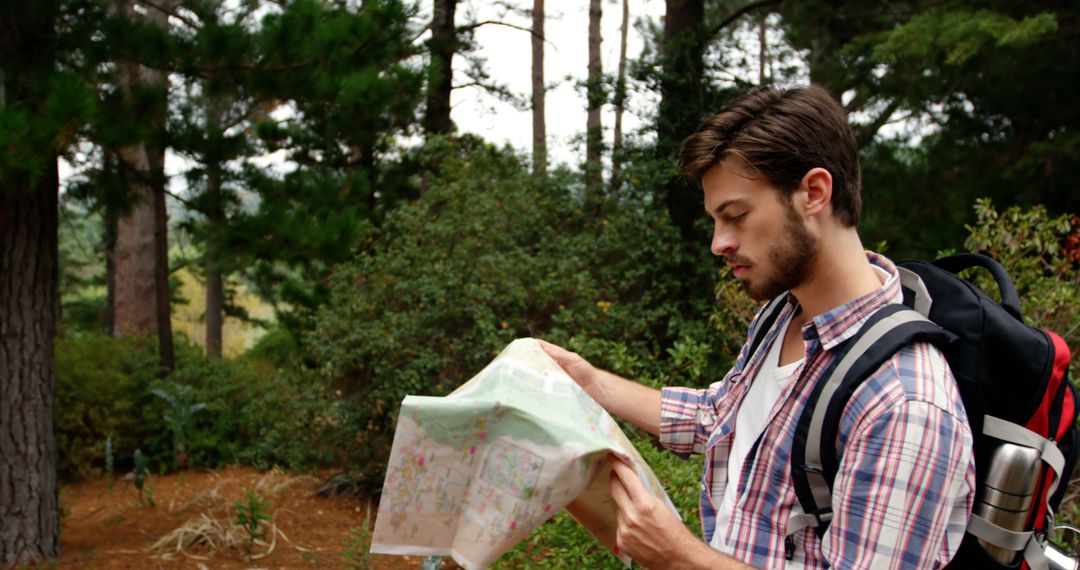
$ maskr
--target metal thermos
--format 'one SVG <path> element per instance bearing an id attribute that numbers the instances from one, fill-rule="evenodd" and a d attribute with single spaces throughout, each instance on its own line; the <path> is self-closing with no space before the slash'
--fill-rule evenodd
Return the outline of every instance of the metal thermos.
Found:
<path id="1" fill-rule="evenodd" d="M 1022 532 L 1029 530 L 1026 526 L 1034 503 L 1034 497 L 1042 472 L 1043 466 L 1040 452 L 1033 448 L 1004 442 L 994 452 L 979 501 L 974 506 L 974 512 L 994 524 L 1011 531 Z M 989 555 L 1005 565 L 1013 565 L 1024 553 L 998 547 L 980 539 L 979 542 Z"/>
<path id="2" fill-rule="evenodd" d="M 1070 557 L 1064 552 L 1052 544 L 1048 544 L 1044 552 L 1047 558 L 1049 570 L 1078 570 L 1080 563 L 1075 559 Z"/>

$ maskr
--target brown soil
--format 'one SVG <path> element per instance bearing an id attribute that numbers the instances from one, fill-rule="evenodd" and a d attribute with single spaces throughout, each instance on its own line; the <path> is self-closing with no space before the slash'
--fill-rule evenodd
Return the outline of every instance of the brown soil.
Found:
<path id="1" fill-rule="evenodd" d="M 242 569 L 344 568 L 346 541 L 355 540 L 368 518 L 373 527 L 376 504 L 352 497 L 321 498 L 314 494 L 324 478 L 272 471 L 261 473 L 249 468 L 231 467 L 213 471 L 195 471 L 149 478 L 148 485 L 156 505 L 141 501 L 133 483 L 116 480 L 111 490 L 105 480 L 86 481 L 63 487 L 60 495 L 62 510 L 61 555 L 55 567 L 103 570 L 130 569 Z M 235 518 L 234 502 L 246 498 L 246 489 L 254 489 L 270 502 L 272 521 L 265 522 L 266 533 L 262 540 L 250 545 L 247 533 L 232 523 Z M 370 555 L 371 567 L 391 569 L 420 568 L 422 557 Z M 446 559 L 443 569 L 459 567 Z M 359 552 L 366 553 L 366 537 Z"/>

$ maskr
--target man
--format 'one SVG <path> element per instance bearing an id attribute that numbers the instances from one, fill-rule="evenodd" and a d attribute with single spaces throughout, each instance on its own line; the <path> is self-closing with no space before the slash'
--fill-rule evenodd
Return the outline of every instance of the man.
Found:
<path id="1" fill-rule="evenodd" d="M 762 302 L 784 294 L 786 306 L 754 355 L 745 344 L 728 376 L 706 389 L 667 388 L 657 391 L 597 369 L 577 355 L 545 342 L 544 347 L 589 394 L 609 411 L 646 429 L 675 454 L 706 453 L 701 500 L 703 543 L 646 491 L 628 467 L 613 459 L 612 495 L 619 508 L 618 547 L 646 567 L 683 568 L 805 567 L 810 568 L 933 568 L 946 564 L 958 549 L 971 509 L 975 487 L 972 436 L 958 392 L 943 355 L 929 344 L 917 343 L 900 351 L 862 384 L 841 417 L 837 448 L 843 451 L 832 499 L 833 520 L 823 535 L 788 522 L 801 511 L 792 486 L 789 462 L 795 428 L 808 396 L 840 344 L 854 334 L 875 308 L 903 300 L 896 267 L 887 258 L 864 250 L 856 229 L 861 209 L 860 176 L 855 139 L 842 109 L 824 90 L 814 86 L 781 91 L 769 87 L 749 92 L 706 121 L 681 145 L 680 168 L 685 176 L 702 182 L 705 208 L 715 222 L 710 250 L 724 260 L 752 298 Z"/>

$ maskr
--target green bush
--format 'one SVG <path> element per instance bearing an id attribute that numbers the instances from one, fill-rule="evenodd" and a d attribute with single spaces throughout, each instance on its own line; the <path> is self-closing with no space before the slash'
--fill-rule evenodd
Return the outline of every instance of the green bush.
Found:
<path id="1" fill-rule="evenodd" d="M 156 346 L 150 338 L 115 339 L 98 333 L 73 333 L 58 336 L 55 349 L 57 382 L 56 401 L 56 428 L 60 475 L 65 478 L 89 476 L 99 473 L 105 467 L 105 448 L 107 439 L 111 436 L 119 466 L 131 467 L 133 460 L 133 453 L 144 433 L 142 410 L 148 388 L 157 374 Z"/>
<path id="2" fill-rule="evenodd" d="M 111 438 L 117 470 L 131 469 L 134 449 L 140 448 L 151 471 L 161 472 L 185 466 L 208 467 L 239 463 L 266 469 L 275 465 L 298 469 L 328 465 L 339 457 L 336 433 L 336 397 L 327 391 L 318 376 L 294 363 L 296 351 L 283 350 L 289 339 L 271 339 L 276 348 L 233 359 L 206 358 L 201 348 L 182 341 L 176 343 L 176 370 L 161 379 L 156 345 L 151 337 L 118 339 L 99 334 L 70 333 L 57 340 L 57 407 L 56 424 L 61 476 L 66 479 L 96 475 L 106 466 L 105 443 Z"/>
<path id="3" fill-rule="evenodd" d="M 977 224 L 967 227 L 969 234 L 965 244 L 969 250 L 986 253 L 1001 263 L 1012 277 L 1021 301 L 1021 307 L 1026 320 L 1031 325 L 1049 329 L 1061 334 L 1073 351 L 1071 365 L 1074 370 L 1080 361 L 1080 259 L 1069 259 L 1070 254 L 1079 257 L 1078 252 L 1068 249 L 1067 239 L 1075 232 L 1080 232 L 1080 223 L 1074 228 L 1075 216 L 1065 215 L 1051 217 L 1043 206 L 1036 206 L 1027 210 L 1012 206 L 999 213 L 989 199 L 980 199 L 975 206 Z M 997 289 L 984 271 L 976 274 L 976 281 L 984 290 L 996 293 Z"/>
<path id="4" fill-rule="evenodd" d="M 350 442 L 351 468 L 380 481 L 387 460 L 398 406 L 406 394 L 445 395 L 484 367 L 508 342 L 519 337 L 543 337 L 577 349 L 600 365 L 629 375 L 682 383 L 700 381 L 690 375 L 706 376 L 711 364 L 700 347 L 712 345 L 707 290 L 699 301 L 677 300 L 678 235 L 662 210 L 645 199 L 626 198 L 606 204 L 601 215 L 583 210 L 578 178 L 559 172 L 538 185 L 517 155 L 470 139 L 443 139 L 425 149 L 441 169 L 424 197 L 391 213 L 379 233 L 370 238 L 353 261 L 338 268 L 332 280 L 330 302 L 317 314 L 315 330 L 303 340 L 306 351 L 330 382 L 344 393 L 342 437 Z M 688 365 L 670 366 L 672 354 L 673 349 Z M 690 319 L 685 307 L 698 302 Z M 702 271 L 713 272 L 711 264 L 703 264 Z"/>

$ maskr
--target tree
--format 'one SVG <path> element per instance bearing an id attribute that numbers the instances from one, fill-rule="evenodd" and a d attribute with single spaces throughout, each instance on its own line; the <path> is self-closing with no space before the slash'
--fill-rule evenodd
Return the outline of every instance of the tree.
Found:
<path id="1" fill-rule="evenodd" d="M 544 0 L 533 0 L 531 48 L 532 60 L 531 88 L 532 94 L 533 164 L 533 171 L 536 176 L 541 177 L 546 173 L 547 167 L 546 127 L 545 108 L 544 59 Z"/>
<path id="2" fill-rule="evenodd" d="M 58 307 L 57 268 L 58 189 L 57 154 L 64 149 L 93 108 L 92 98 L 78 77 L 58 67 L 57 21 L 61 16 L 61 5 L 53 0 L 28 3 L 8 3 L 0 11 L 0 144 L 5 150 L 0 159 L 0 276 L 0 365 L 0 489 L 0 567 L 30 564 L 55 556 L 58 551 L 59 515 L 54 418 L 55 385 L 54 340 Z"/>
<path id="3" fill-rule="evenodd" d="M 244 184 L 241 165 L 257 152 L 251 140 L 253 127 L 258 120 L 267 120 L 267 108 L 276 105 L 267 92 L 256 98 L 251 85 L 260 73 L 252 71 L 258 60 L 254 22 L 247 21 L 254 11 L 255 3 L 247 10 L 228 9 L 216 3 L 207 3 L 184 20 L 185 33 L 189 37 L 183 90 L 177 94 L 176 109 L 169 128 L 173 151 L 192 161 L 195 165 L 185 173 L 189 192 L 183 200 L 190 216 L 183 224 L 199 247 L 200 263 L 205 283 L 206 354 L 215 358 L 222 355 L 224 316 L 245 316 L 241 309 L 230 304 L 229 278 L 240 269 L 227 245 L 232 241 L 231 233 L 235 231 L 235 219 L 241 209 Z"/>
<path id="4" fill-rule="evenodd" d="M 602 15 L 602 0 L 590 0 L 588 43 L 588 76 L 586 81 L 588 109 L 587 117 L 585 173 L 587 203 L 595 208 L 600 203 L 603 181 L 603 170 L 601 160 L 603 141 L 601 118 L 601 110 L 605 99 L 603 74 L 600 49 L 601 41 L 600 27 Z"/>
<path id="5" fill-rule="evenodd" d="M 657 122 L 657 151 L 661 160 L 671 164 L 677 154 L 680 141 L 694 131 L 706 112 L 705 102 L 702 97 L 703 71 L 703 60 L 707 39 L 702 25 L 705 15 L 703 0 L 667 0 L 660 57 L 662 69 L 660 80 L 660 99 Z M 700 201 L 683 180 L 672 173 L 663 190 L 665 203 L 670 216 L 687 246 L 697 251 L 703 239 L 694 229 L 694 221 L 701 216 Z"/>
<path id="6" fill-rule="evenodd" d="M 807 53 L 812 79 L 826 86 L 837 97 L 843 96 L 861 147 L 865 188 L 874 192 L 874 199 L 866 201 L 864 234 L 872 240 L 887 240 L 899 255 L 926 255 L 961 244 L 964 224 L 973 220 L 969 205 L 979 196 L 991 197 L 1000 204 L 1045 205 L 1054 213 L 1080 210 L 1078 193 L 1070 191 L 1080 179 L 1080 163 L 1075 159 L 1080 118 L 1068 94 L 1080 83 L 1080 72 L 1074 64 L 1080 53 L 1072 35 L 1080 21 L 1080 9 L 1070 4 L 1033 2 L 989 6 L 978 2 L 959 1 L 929 6 L 907 2 L 889 3 L 887 11 L 858 2 L 825 3 L 821 2 L 783 3 L 781 10 L 783 30 L 792 46 Z M 882 128 L 889 123 L 919 125 L 882 137 Z M 928 222 L 911 226 L 911 218 Z"/>
<path id="7" fill-rule="evenodd" d="M 423 125 L 426 134 L 447 134 L 452 130 L 453 124 L 450 117 L 450 102 L 453 74 L 453 57 L 458 48 L 457 35 L 455 24 L 455 16 L 457 0 L 433 0 L 433 16 L 431 26 L 431 37 L 428 42 L 430 57 L 428 73 L 426 104 Z"/>
<path id="8" fill-rule="evenodd" d="M 118 336 L 157 334 L 161 364 L 164 370 L 172 370 L 174 363 L 168 279 L 168 241 L 164 165 L 165 147 L 160 134 L 164 131 L 167 90 L 167 74 L 161 70 L 142 65 L 135 58 L 115 62 L 119 71 L 117 79 L 125 106 L 136 116 L 141 116 L 151 130 L 140 140 L 131 140 L 117 150 L 122 179 L 126 182 L 130 198 L 129 210 L 117 218 L 113 259 L 113 333 Z M 145 16 L 151 26 L 167 31 L 170 1 L 148 8 Z M 127 0 L 117 0 L 116 9 L 119 17 L 129 21 L 137 19 L 133 4 Z"/>
<path id="9" fill-rule="evenodd" d="M 629 22 L 629 0 L 623 0 L 622 20 L 620 30 L 620 49 L 613 100 L 615 112 L 613 132 L 611 188 L 613 194 L 618 192 L 621 185 L 623 140 L 622 121 L 626 98 L 626 81 L 627 45 Z"/>
<path id="10" fill-rule="evenodd" d="M 354 9 L 312 0 L 301 0 L 288 4 L 283 12 L 265 16 L 254 42 L 260 57 L 254 68 L 235 76 L 237 81 L 249 82 L 254 98 L 279 101 L 291 110 L 284 119 L 260 121 L 255 127 L 261 152 L 280 152 L 296 169 L 278 175 L 250 164 L 244 169 L 245 184 L 259 195 L 257 207 L 237 214 L 226 246 L 263 297 L 279 307 L 279 316 L 288 327 L 304 328 L 309 310 L 324 302 L 327 278 L 334 264 L 348 258 L 352 250 L 395 204 L 418 195 L 411 178 L 417 167 L 392 151 L 396 136 L 415 126 L 417 106 L 423 93 L 423 73 L 407 60 L 415 54 L 411 42 L 417 33 L 411 24 L 412 12 L 398 0 L 371 0 Z"/>

